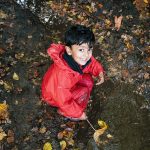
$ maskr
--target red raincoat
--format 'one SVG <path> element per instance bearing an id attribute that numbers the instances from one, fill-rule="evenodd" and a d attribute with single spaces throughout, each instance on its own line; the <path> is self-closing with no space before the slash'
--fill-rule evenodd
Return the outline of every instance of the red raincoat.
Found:
<path id="1" fill-rule="evenodd" d="M 58 107 L 60 112 L 65 116 L 68 117 L 79 118 L 82 114 L 87 105 L 93 85 L 92 75 L 94 76 L 98 76 L 103 70 L 103 68 L 99 62 L 92 56 L 91 58 L 91 62 L 83 69 L 83 74 L 78 73 L 78 72 L 71 69 L 70 67 L 63 58 L 62 56 L 65 51 L 65 46 L 60 44 L 51 44 L 51 45 L 48 50 L 48 52 L 49 56 L 53 59 L 54 63 L 50 66 L 48 70 L 44 76 L 41 89 L 42 91 L 42 99 L 52 106 Z"/>

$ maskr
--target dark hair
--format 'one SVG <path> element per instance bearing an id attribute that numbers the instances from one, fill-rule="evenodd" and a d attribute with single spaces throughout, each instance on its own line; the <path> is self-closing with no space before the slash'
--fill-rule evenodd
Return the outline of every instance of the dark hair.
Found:
<path id="1" fill-rule="evenodd" d="M 65 35 L 64 39 L 65 45 L 70 47 L 75 44 L 80 45 L 84 43 L 87 43 L 90 47 L 94 44 L 95 40 L 94 34 L 93 33 L 91 29 L 83 25 L 77 25 L 79 24 L 75 25 L 74 25 L 69 28 L 65 33 Z"/>

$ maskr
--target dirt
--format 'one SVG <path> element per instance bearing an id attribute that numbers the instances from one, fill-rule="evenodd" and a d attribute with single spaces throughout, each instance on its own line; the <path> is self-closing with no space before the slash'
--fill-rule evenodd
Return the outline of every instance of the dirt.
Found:
<path id="1" fill-rule="evenodd" d="M 95 86 L 92 93 L 90 102 L 87 109 L 87 113 L 90 121 L 97 130 L 99 127 L 96 120 L 103 119 L 108 125 L 108 129 L 101 139 L 103 143 L 99 147 L 93 140 L 93 130 L 86 121 L 72 122 L 57 114 L 56 108 L 51 107 L 41 101 L 40 94 L 40 88 L 42 77 L 49 66 L 52 62 L 45 51 L 52 42 L 57 42 L 62 40 L 62 33 L 72 22 L 66 19 L 58 13 L 55 14 L 54 6 L 52 9 L 53 15 L 48 19 L 53 21 L 51 24 L 42 22 L 38 8 L 35 14 L 32 9 L 25 9 L 18 4 L 11 1 L 1 1 L 0 4 L 1 9 L 0 12 L 1 19 L 0 24 L 1 28 L 0 67 L 0 75 L 1 79 L 0 84 L 0 102 L 6 101 L 9 107 L 9 118 L 6 123 L 1 121 L 1 126 L 7 135 L 0 142 L 0 149 L 5 150 L 42 150 L 45 143 L 49 141 L 52 145 L 53 149 L 60 150 L 60 142 L 65 139 L 58 137 L 58 133 L 67 129 L 67 136 L 71 137 L 64 140 L 68 141 L 67 149 L 83 149 L 94 150 L 99 149 L 110 150 L 149 150 L 150 137 L 148 133 L 150 133 L 150 119 L 149 90 L 149 67 L 148 32 L 148 19 L 139 19 L 140 15 L 136 9 L 130 1 L 124 2 L 120 4 L 110 2 L 105 4 L 101 1 L 105 6 L 97 12 L 97 16 L 106 10 L 114 9 L 113 13 L 111 17 L 113 20 L 113 15 L 120 15 L 127 16 L 132 15 L 134 19 L 125 19 L 119 32 L 115 31 L 112 26 L 105 28 L 104 23 L 108 14 L 99 16 L 102 28 L 98 29 L 96 38 L 101 43 L 96 43 L 95 48 L 102 51 L 95 51 L 94 54 L 99 61 L 100 59 L 106 69 L 106 80 L 104 84 L 99 87 Z M 19 80 L 13 79 L 14 72 L 18 75 Z M 122 39 L 129 38 L 132 37 L 127 43 Z M 108 134 L 113 135 L 112 139 L 107 138 Z M 91 22 L 95 23 L 95 19 L 89 18 Z M 128 43 L 129 48 L 125 49 Z M 134 51 L 131 45 L 134 44 Z M 137 32 L 133 35 L 133 30 Z M 102 40 L 103 36 L 106 39 Z"/>

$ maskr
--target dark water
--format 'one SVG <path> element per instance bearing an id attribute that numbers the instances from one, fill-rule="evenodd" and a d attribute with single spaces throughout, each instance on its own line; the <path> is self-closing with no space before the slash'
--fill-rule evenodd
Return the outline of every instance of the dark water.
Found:
<path id="1" fill-rule="evenodd" d="M 134 93 L 134 88 L 132 85 L 121 83 L 114 83 L 110 81 L 106 81 L 102 87 L 98 88 L 95 89 L 93 98 L 94 100 L 93 105 L 91 109 L 92 114 L 90 115 L 91 119 L 94 124 L 97 124 L 97 120 L 100 119 L 105 120 L 109 127 L 107 133 L 109 133 L 113 135 L 113 139 L 105 145 L 102 147 L 106 150 L 148 150 L 150 146 L 150 111 L 148 103 L 143 97 L 138 95 Z"/>

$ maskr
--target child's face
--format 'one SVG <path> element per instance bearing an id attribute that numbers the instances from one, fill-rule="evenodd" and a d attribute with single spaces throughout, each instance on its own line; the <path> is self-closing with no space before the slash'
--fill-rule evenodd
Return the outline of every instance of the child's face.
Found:
<path id="1" fill-rule="evenodd" d="M 71 46 L 71 48 L 67 47 L 66 46 L 66 50 L 68 54 L 68 55 L 72 55 L 73 59 L 80 65 L 85 65 L 90 58 L 91 58 L 92 54 L 92 48 L 89 48 L 89 45 L 86 43 L 84 43 L 80 45 L 76 45 L 76 44 Z"/>

